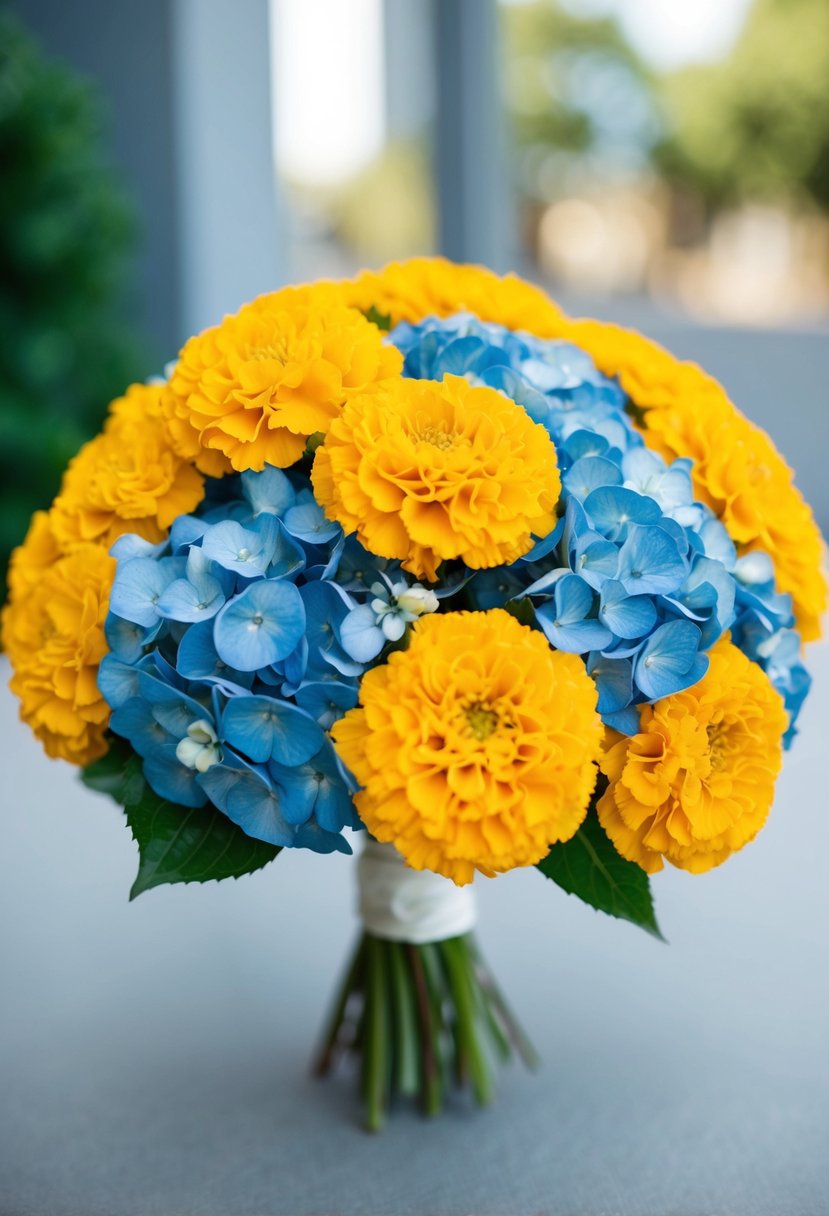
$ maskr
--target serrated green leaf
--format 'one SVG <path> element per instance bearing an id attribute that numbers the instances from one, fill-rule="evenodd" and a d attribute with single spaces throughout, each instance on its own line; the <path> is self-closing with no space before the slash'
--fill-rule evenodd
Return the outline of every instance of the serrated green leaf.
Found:
<path id="1" fill-rule="evenodd" d="M 610 915 L 630 921 L 664 942 L 655 915 L 648 876 L 638 865 L 621 857 L 601 826 L 595 810 L 592 806 L 581 828 L 570 840 L 553 846 L 545 859 L 538 863 L 537 869 L 568 893 L 575 895 L 593 907 Z"/>
<path id="2" fill-rule="evenodd" d="M 125 808 L 128 822 L 139 849 L 139 870 L 130 892 L 130 900 L 155 886 L 171 883 L 204 882 L 232 877 L 237 878 L 262 868 L 281 851 L 278 847 L 248 836 L 233 822 L 212 806 L 196 809 L 182 808 L 161 799 L 148 790 L 140 803 Z"/>
<path id="3" fill-rule="evenodd" d="M 282 851 L 277 847 L 253 838 L 212 806 L 196 809 L 184 808 L 161 799 L 149 788 L 143 776 L 140 759 L 123 740 L 113 737 L 108 754 L 82 771 L 82 780 L 89 788 L 110 795 L 124 809 L 132 834 L 139 847 L 139 870 L 130 893 L 130 899 L 155 886 L 171 883 L 202 882 L 240 876 L 260 869 Z"/>

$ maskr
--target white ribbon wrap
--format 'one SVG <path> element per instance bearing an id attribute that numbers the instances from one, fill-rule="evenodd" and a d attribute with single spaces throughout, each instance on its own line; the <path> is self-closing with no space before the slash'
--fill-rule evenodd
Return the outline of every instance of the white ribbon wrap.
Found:
<path id="1" fill-rule="evenodd" d="M 467 933 L 474 927 L 477 919 L 475 898 L 471 884 L 460 887 L 450 880 L 430 871 L 417 871 L 407 866 L 402 856 L 393 846 L 368 839 L 357 863 L 358 889 L 358 910 L 366 930 L 377 937 L 417 944 L 439 941 Z"/>

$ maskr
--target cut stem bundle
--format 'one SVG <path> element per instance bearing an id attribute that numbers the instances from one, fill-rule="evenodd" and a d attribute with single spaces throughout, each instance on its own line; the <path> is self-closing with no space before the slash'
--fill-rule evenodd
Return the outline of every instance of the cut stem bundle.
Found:
<path id="1" fill-rule="evenodd" d="M 328 1075 L 344 1055 L 351 1054 L 358 1058 L 366 1126 L 371 1131 L 381 1130 L 394 1097 L 418 1097 L 424 1115 L 438 1114 L 452 1089 L 470 1084 L 476 1101 L 483 1107 L 493 1099 L 496 1067 L 517 1053 L 529 1068 L 537 1067 L 538 1056 L 483 964 L 472 933 L 431 943 L 417 944 L 390 940 L 363 932 L 338 993 L 314 1068 L 318 1076 Z"/>

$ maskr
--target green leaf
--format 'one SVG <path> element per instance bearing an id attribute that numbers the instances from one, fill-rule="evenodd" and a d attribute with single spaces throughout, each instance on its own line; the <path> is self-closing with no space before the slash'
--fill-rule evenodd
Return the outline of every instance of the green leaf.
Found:
<path id="1" fill-rule="evenodd" d="M 212 806 L 195 809 L 181 807 L 160 798 L 150 789 L 143 777 L 140 760 L 123 741 L 113 738 L 107 755 L 84 770 L 81 778 L 88 787 L 111 796 L 124 808 L 129 826 L 139 847 L 139 870 L 130 893 L 130 899 L 155 886 L 170 883 L 202 882 L 242 876 L 262 868 L 280 852 L 279 848 L 249 836 L 228 818 Z"/>
<path id="2" fill-rule="evenodd" d="M 140 802 L 146 790 L 146 784 L 143 774 L 140 757 L 136 755 L 125 741 L 115 736 L 110 736 L 110 747 L 105 756 L 89 765 L 81 772 L 81 780 L 87 787 L 101 793 L 107 794 L 124 807 Z"/>
<path id="3" fill-rule="evenodd" d="M 523 625 L 533 628 L 537 626 L 537 619 L 534 607 L 530 599 L 526 597 L 519 600 L 512 600 L 505 605 L 505 610 Z"/>
<path id="4" fill-rule="evenodd" d="M 126 807 L 127 820 L 139 848 L 139 870 L 130 892 L 130 899 L 153 887 L 167 883 L 203 882 L 241 876 L 262 868 L 281 851 L 278 847 L 250 837 L 228 818 L 212 806 L 197 809 L 183 808 L 160 799 L 148 789 L 139 804 Z"/>
<path id="5" fill-rule="evenodd" d="M 391 315 L 382 313 L 374 306 L 372 306 L 364 312 L 365 317 L 382 331 L 387 332 L 391 329 Z"/>
<path id="6" fill-rule="evenodd" d="M 632 418 L 636 425 L 643 429 L 647 429 L 647 415 L 648 411 L 628 398 L 625 403 L 624 410 Z"/>
<path id="7" fill-rule="evenodd" d="M 621 857 L 601 826 L 595 810 L 592 806 L 583 824 L 574 837 L 567 841 L 553 846 L 545 859 L 537 864 L 541 872 L 568 893 L 575 895 L 593 907 L 610 915 L 630 921 L 664 942 L 656 920 L 648 876 L 638 865 Z"/>

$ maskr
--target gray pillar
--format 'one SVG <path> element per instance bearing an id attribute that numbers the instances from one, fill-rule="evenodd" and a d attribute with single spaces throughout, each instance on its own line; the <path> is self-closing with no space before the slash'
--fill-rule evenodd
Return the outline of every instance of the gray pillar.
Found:
<path id="1" fill-rule="evenodd" d="M 173 0 L 174 86 L 178 192 L 178 239 L 182 302 L 182 338 L 214 323 L 256 295 L 282 285 L 281 228 L 278 214 L 271 113 L 271 50 L 268 0 Z"/>
<path id="2" fill-rule="evenodd" d="M 104 0 L 16 0 L 12 7 L 50 55 L 60 58 L 92 80 L 102 93 L 109 117 L 104 141 L 111 159 L 135 205 L 140 233 L 127 320 L 135 326 L 138 337 L 149 339 L 152 355 L 160 361 L 170 356 L 180 338 L 179 284 L 176 269 L 176 153 L 173 130 L 173 68 L 170 29 L 170 0 L 145 0 L 128 6 Z"/>
<path id="3" fill-rule="evenodd" d="M 136 205 L 141 235 L 135 271 L 130 322 L 152 341 L 153 357 L 161 363 L 175 354 L 184 339 L 260 292 L 277 287 L 284 281 L 272 140 L 268 0 L 142 0 L 132 5 L 106 0 L 16 0 L 13 7 L 49 53 L 62 58 L 94 80 L 103 93 L 112 117 L 107 136 L 113 159 Z"/>
<path id="4" fill-rule="evenodd" d="M 502 125 L 502 105 L 499 82 L 498 18 L 496 0 L 433 0 L 437 97 L 435 136 L 439 244 L 440 252 L 456 260 L 482 262 L 498 270 L 508 269 L 509 197 Z"/>
<path id="5" fill-rule="evenodd" d="M 384 0 L 383 21 L 385 116 L 388 141 L 416 138 L 427 133 L 435 117 L 435 75 L 434 68 L 432 6 L 422 0 Z"/>

